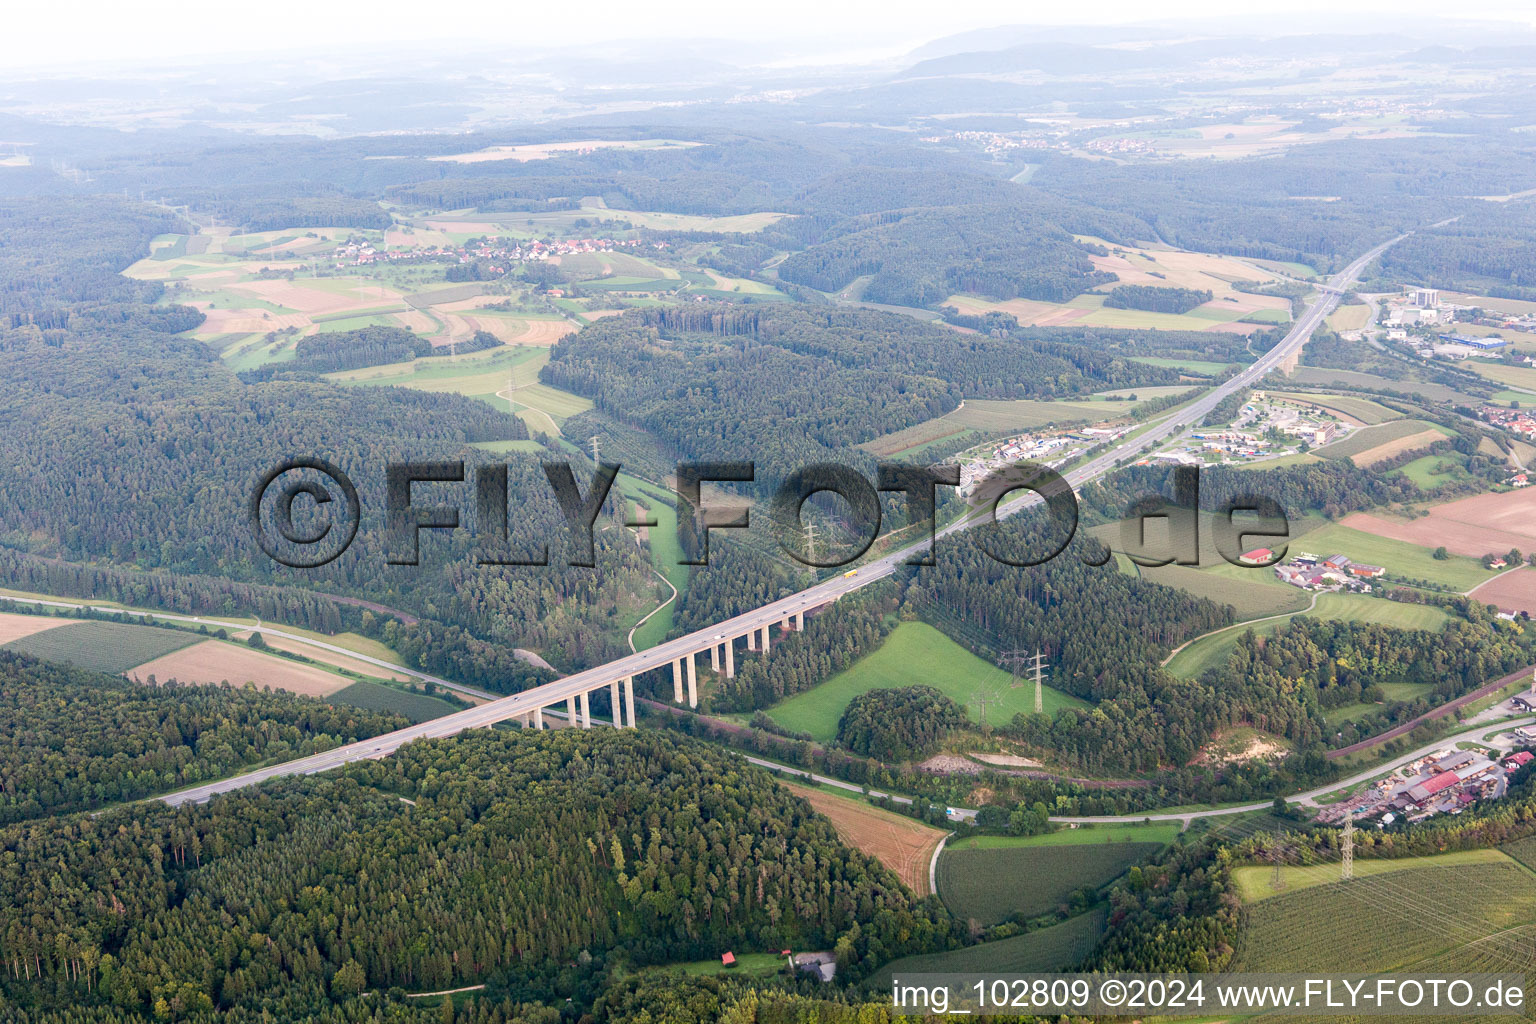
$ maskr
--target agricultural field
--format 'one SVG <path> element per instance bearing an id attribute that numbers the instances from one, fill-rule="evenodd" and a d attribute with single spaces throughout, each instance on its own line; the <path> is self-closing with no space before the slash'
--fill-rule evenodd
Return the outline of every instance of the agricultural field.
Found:
<path id="1" fill-rule="evenodd" d="M 1441 384 L 1416 380 L 1396 380 L 1358 371 L 1300 365 L 1286 375 L 1289 381 L 1301 386 L 1324 387 L 1345 384 L 1389 394 L 1420 395 L 1424 398 L 1435 402 L 1467 404 L 1475 407 L 1482 400 Z"/>
<path id="2" fill-rule="evenodd" d="M 1468 357 L 1458 365 L 1487 379 L 1506 386 L 1527 389 L 1536 389 L 1536 368 L 1524 366 L 1514 366 L 1501 362 Z"/>
<path id="3" fill-rule="evenodd" d="M 35 615 L 12 613 L 0 613 L 0 647 L 39 633 L 79 621 L 50 615 Z"/>
<path id="4" fill-rule="evenodd" d="M 1374 527 L 1378 517 L 1357 512 L 1334 524 L 1329 524 L 1310 532 L 1294 544 L 1322 557 L 1341 552 L 1353 561 L 1382 566 L 1388 571 L 1387 582 L 1406 578 L 1432 580 L 1463 592 L 1489 580 L 1495 574 L 1471 557 L 1455 554 L 1444 560 L 1434 559 L 1431 548 L 1377 533 Z M 1507 547 L 1497 547 L 1491 539 L 1486 550 L 1506 551 Z"/>
<path id="5" fill-rule="evenodd" d="M 1319 130 L 1303 126 L 1298 120 L 1261 113 L 1237 122 L 1201 125 L 1187 130 L 1143 131 L 1116 129 L 1096 140 L 1144 139 L 1156 149 L 1158 157 L 1201 158 L 1223 160 L 1235 160 L 1279 154 L 1295 146 L 1351 138 L 1388 139 L 1409 137 L 1413 132 L 1411 126 L 1389 122 L 1374 117 L 1354 118 Z M 1337 196 L 1291 196 L 1296 203 L 1315 203 L 1337 201 Z M 1094 157 L 1094 150 L 1082 150 L 1079 155 Z"/>
<path id="6" fill-rule="evenodd" d="M 1281 888 L 1274 888 L 1274 869 L 1266 863 L 1234 867 L 1233 877 L 1244 903 L 1254 904 L 1321 887 L 1338 890 L 1339 864 L 1334 862 L 1310 866 L 1290 865 L 1281 867 Z M 1357 879 L 1409 872 L 1442 872 L 1448 877 L 1456 872 L 1480 867 L 1515 868 L 1515 862 L 1503 852 L 1493 849 L 1472 849 L 1424 857 L 1384 858 L 1356 858 L 1354 867 Z M 1532 876 L 1532 899 L 1536 901 L 1536 876 Z M 1392 879 L 1395 884 L 1403 879 Z"/>
<path id="7" fill-rule="evenodd" d="M 819 685 L 787 699 L 766 712 L 778 723 L 791 731 L 808 733 L 819 743 L 835 740 L 838 722 L 848 703 L 859 694 L 872 689 L 924 685 L 935 687 L 965 708 L 974 720 L 978 709 L 971 703 L 980 691 L 999 697 L 999 702 L 988 707 L 989 721 L 1009 721 L 1016 713 L 1033 711 L 1033 684 L 1012 688 L 1012 675 L 962 647 L 934 627 L 922 622 L 903 622 L 892 632 L 880 649 Z M 1088 707 L 1086 702 L 1046 686 L 1044 709 L 1048 715 L 1063 707 Z"/>
<path id="8" fill-rule="evenodd" d="M 895 431 L 859 445 L 864 450 L 880 458 L 885 458 L 917 451 L 926 446 L 950 439 L 971 438 L 979 439 L 980 435 L 973 429 L 956 422 L 946 416 L 932 419 Z"/>
<path id="9" fill-rule="evenodd" d="M 1089 423 L 1120 418 L 1128 415 L 1137 403 L 1129 400 L 1057 401 L 1048 402 L 1027 400 L 973 400 L 965 401 L 963 407 L 945 417 L 948 421 L 988 433 L 1003 433 L 1027 430 L 1052 424 Z"/>
<path id="10" fill-rule="evenodd" d="M 413 678 L 402 673 L 397 673 L 365 661 L 312 646 L 298 641 L 263 633 L 263 641 L 274 650 L 300 655 L 311 660 L 352 673 L 386 679 L 397 682 L 405 682 Z M 251 631 L 233 634 L 233 639 L 243 642 L 249 638 Z M 328 636 L 324 642 L 335 643 Z M 399 657 L 390 652 L 397 662 Z"/>
<path id="11" fill-rule="evenodd" d="M 889 987 L 892 978 L 917 973 L 1029 973 L 1054 971 L 1076 965 L 1091 953 L 1104 932 L 1107 910 L 1100 908 L 1051 926 L 1008 938 L 979 944 L 946 952 L 901 958 L 883 967 L 872 976 L 872 984 L 877 987 Z"/>
<path id="12" fill-rule="evenodd" d="M 1536 837 L 1519 840 L 1502 848 L 1503 852 L 1515 860 L 1536 872 Z"/>
<path id="13" fill-rule="evenodd" d="M 1450 431 L 1426 421 L 1410 419 L 1399 419 L 1372 426 L 1362 427 L 1344 438 L 1319 447 L 1314 453 L 1324 458 L 1349 458 L 1358 466 L 1366 467 L 1409 451 L 1425 448 L 1452 435 Z"/>
<path id="14" fill-rule="evenodd" d="M 118 671 L 145 683 L 152 675 L 159 683 L 174 680 L 186 684 L 216 684 L 227 682 L 237 686 L 250 682 L 260 688 L 280 689 L 307 696 L 327 697 L 349 686 L 352 680 L 320 666 L 294 661 L 241 644 L 217 640 L 203 640 L 170 653 L 147 659 L 140 658 L 137 665 Z M 197 639 L 189 636 L 189 642 Z"/>
<path id="15" fill-rule="evenodd" d="M 1054 911 L 1076 890 L 1085 887 L 1100 888 L 1162 848 L 1163 842 L 1100 841 L 1049 845 L 959 845 L 947 847 L 940 856 L 937 874 L 939 894 L 955 917 L 987 926 L 998 924 L 1017 913 L 1029 918 Z"/>
<path id="16" fill-rule="evenodd" d="M 397 712 L 419 723 L 461 710 L 459 706 L 431 696 L 364 680 L 353 682 L 325 696 L 326 701 L 333 704 L 344 704 L 368 710 Z"/>
<path id="17" fill-rule="evenodd" d="M 1477 850 L 1437 857 L 1385 861 L 1356 859 L 1354 881 L 1338 882 L 1338 864 L 1289 870 L 1289 887 L 1277 894 L 1261 896 L 1249 905 L 1233 970 L 1246 971 L 1315 970 L 1319 936 L 1327 935 L 1330 971 L 1377 973 L 1412 968 L 1416 974 L 1437 963 L 1478 961 L 1489 965 L 1482 968 L 1524 971 L 1531 965 L 1530 923 L 1536 919 L 1536 875 L 1497 850 Z M 1244 890 L 1268 888 L 1269 867 L 1238 868 L 1238 872 L 1263 876 Z"/>
<path id="18" fill-rule="evenodd" d="M 977 835 L 959 838 L 946 846 L 946 851 L 955 850 L 1064 846 L 1077 846 L 1112 843 L 1127 843 L 1167 845 L 1178 835 L 1181 827 L 1180 822 L 1154 822 L 1150 823 L 1095 825 L 1082 825 L 1075 827 L 1060 827 L 1054 831 L 1031 836 L 1017 837 L 1011 836 Z"/>
<path id="19" fill-rule="evenodd" d="M 1142 402 L 1168 394 L 1188 391 L 1184 386 L 1153 387 L 1098 393 L 1091 398 L 1051 401 L 1025 400 L 965 400 L 960 408 L 945 415 L 879 437 L 858 446 L 880 457 L 917 453 L 927 445 L 971 434 L 979 440 L 982 435 L 1015 433 L 1043 427 L 1095 423 L 1125 418 Z"/>
<path id="20" fill-rule="evenodd" d="M 728 233 L 758 231 L 792 215 L 778 212 L 761 212 L 724 216 L 695 215 L 607 208 L 597 197 L 590 197 L 576 210 L 541 212 L 440 214 L 427 217 L 422 225 L 429 230 L 442 231 L 448 238 L 468 238 L 476 235 L 495 234 L 507 237 L 587 236 L 626 230 L 625 226 L 663 231 L 690 231 Z M 587 222 L 585 227 L 577 226 L 578 221 Z"/>
<path id="21" fill-rule="evenodd" d="M 1502 611 L 1536 613 L 1536 568 L 1523 567 L 1510 572 L 1504 572 L 1471 591 L 1471 596 L 1484 603 L 1496 605 Z"/>
<path id="22" fill-rule="evenodd" d="M 1352 422 L 1363 425 L 1371 425 L 1402 418 L 1402 414 L 1369 399 L 1351 395 L 1337 395 L 1309 392 L 1266 392 L 1266 398 L 1309 405 L 1337 414 Z"/>
<path id="23" fill-rule="evenodd" d="M 199 634 L 127 623 L 87 620 L 32 633 L 4 644 L 3 648 L 46 660 L 72 663 L 75 667 L 115 674 L 124 673 L 141 663 L 166 656 L 198 643 Z M 43 622 L 58 622 L 44 618 Z"/>
<path id="24" fill-rule="evenodd" d="M 1018 298 L 1000 303 L 969 295 L 954 295 L 943 301 L 973 315 L 997 309 L 1011 314 L 1026 326 L 1059 326 L 1068 324 L 1114 328 L 1155 329 L 1203 331 L 1218 330 L 1251 333 L 1262 325 L 1243 320 L 1285 324 L 1290 318 L 1290 301 L 1282 297 L 1252 294 L 1235 289 L 1234 283 L 1245 282 L 1257 285 L 1275 282 L 1277 276 L 1250 263 L 1224 256 L 1168 249 L 1135 248 L 1081 235 L 1078 240 L 1108 248 L 1109 255 L 1089 257 L 1095 269 L 1116 274 L 1116 284 L 1209 290 L 1213 300 L 1182 315 L 1105 307 L 1103 292 L 1091 291 L 1059 304 Z"/>
<path id="25" fill-rule="evenodd" d="M 1140 567 L 1140 576 L 1151 581 L 1183 590 L 1189 594 L 1232 606 L 1239 620 L 1244 621 L 1304 609 L 1308 595 L 1275 579 L 1270 570 L 1215 566 L 1209 568 L 1169 565 L 1160 567 Z M 1128 573 L 1135 574 L 1137 568 L 1126 559 Z"/>
<path id="26" fill-rule="evenodd" d="M 1157 357 L 1138 356 L 1128 357 L 1131 361 L 1159 367 L 1178 370 L 1185 374 L 1198 377 L 1213 377 L 1223 373 L 1236 364 L 1216 362 L 1182 357 Z"/>
<path id="27" fill-rule="evenodd" d="M 843 842 L 875 858 L 900 877 L 907 886 L 920 895 L 929 895 L 929 869 L 933 852 L 946 833 L 912 818 L 875 807 L 852 795 L 836 792 L 833 788 L 811 787 L 780 781 L 790 791 L 806 800 L 816 811 L 829 819 Z"/>
<path id="28" fill-rule="evenodd" d="M 573 154 L 580 155 L 603 149 L 644 150 L 653 151 L 692 148 L 704 143 L 660 138 L 626 140 L 579 140 L 537 144 L 491 146 L 468 153 L 428 157 L 435 161 L 461 163 L 475 163 L 499 161 L 525 162 L 549 159 L 558 155 Z"/>
<path id="29" fill-rule="evenodd" d="M 1453 554 L 1477 558 L 1489 553 L 1502 553 L 1514 548 L 1528 552 L 1536 549 L 1536 489 L 1528 488 L 1498 493 L 1487 493 L 1427 507 L 1425 515 L 1412 519 L 1402 519 L 1383 514 L 1355 513 L 1341 521 L 1344 525 L 1379 536 L 1429 548 L 1443 545 Z"/>
<path id="30" fill-rule="evenodd" d="M 346 385 L 407 387 L 423 391 L 455 393 L 484 400 L 498 408 L 507 409 L 523 419 L 531 431 L 559 437 L 563 421 L 592 407 L 590 400 L 538 382 L 539 370 L 549 361 L 548 348 L 528 347 L 494 349 L 458 357 L 436 357 L 329 374 L 327 378 Z"/>
<path id="31" fill-rule="evenodd" d="M 1123 553 L 1126 549 L 1121 523 L 1111 523 L 1089 528 L 1088 533 L 1117 552 L 1117 564 L 1122 572 L 1183 590 L 1193 595 L 1233 606 L 1239 619 L 1245 620 L 1301 610 L 1308 602 L 1303 592 L 1277 581 L 1271 569 L 1230 565 L 1216 547 L 1215 515 L 1202 513 L 1200 522 L 1198 566 L 1139 566 Z M 1146 555 L 1163 557 L 1168 554 L 1165 537 L 1155 522 L 1147 532 Z M 1315 520 L 1309 518 L 1292 521 L 1290 545 L 1295 546 L 1304 533 L 1315 526 Z"/>
<path id="32" fill-rule="evenodd" d="M 1370 324 L 1370 306 L 1362 302 L 1351 305 L 1343 305 L 1336 309 L 1327 319 L 1328 327 L 1336 332 L 1361 330 Z"/>

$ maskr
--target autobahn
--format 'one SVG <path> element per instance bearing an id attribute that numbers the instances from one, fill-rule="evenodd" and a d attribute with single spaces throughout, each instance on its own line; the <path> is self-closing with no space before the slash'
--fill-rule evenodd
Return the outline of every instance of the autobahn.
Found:
<path id="1" fill-rule="evenodd" d="M 285 776 L 323 772 L 355 761 L 384 757 L 414 740 L 444 737 L 514 719 L 648 671 L 665 668 L 677 660 L 759 629 L 767 629 L 890 576 L 898 566 L 930 548 L 926 539 L 859 566 L 856 574 L 835 576 L 806 589 L 705 629 L 532 689 L 370 739 L 164 796 L 166 803 L 203 802 L 213 796 Z M 1280 342 L 1247 367 L 1139 433 L 1063 474 L 1074 490 L 1102 476 L 1124 462 L 1199 421 L 1227 396 L 1251 385 L 1303 347 L 1367 265 L 1406 234 L 1372 248 L 1333 276 Z M 1012 515 L 1042 500 L 1030 491 L 999 504 L 998 516 Z M 935 532 L 936 540 L 971 527 L 987 517 L 960 518 Z"/>

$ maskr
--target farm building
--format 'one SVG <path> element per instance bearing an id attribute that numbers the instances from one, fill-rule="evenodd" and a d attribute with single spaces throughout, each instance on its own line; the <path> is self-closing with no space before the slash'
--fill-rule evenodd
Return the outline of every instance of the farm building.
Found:
<path id="1" fill-rule="evenodd" d="M 1246 552 L 1241 555 L 1239 560 L 1244 564 L 1251 565 L 1260 565 L 1269 562 L 1274 556 L 1274 551 L 1265 547 Z"/>
<path id="2" fill-rule="evenodd" d="M 1346 567 L 1348 572 L 1358 577 L 1373 578 L 1383 575 L 1386 571 L 1384 567 L 1359 563 L 1352 563 Z"/>

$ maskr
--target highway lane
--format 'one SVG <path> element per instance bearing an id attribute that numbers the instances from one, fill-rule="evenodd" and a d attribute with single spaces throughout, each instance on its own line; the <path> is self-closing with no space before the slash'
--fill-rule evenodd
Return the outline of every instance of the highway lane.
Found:
<path id="1" fill-rule="evenodd" d="M 493 725 L 652 669 L 665 669 L 671 662 L 754 630 L 776 625 L 792 615 L 814 609 L 890 575 L 903 562 L 930 548 L 926 539 L 860 566 L 856 575 L 838 575 L 788 597 L 770 603 L 709 628 L 527 691 L 368 740 L 165 796 L 166 803 L 201 802 L 217 794 L 260 783 L 282 775 L 312 774 L 358 760 L 381 757 L 416 739 L 453 736 L 465 730 Z M 1158 421 L 1153 426 L 1064 474 L 1074 490 L 1111 471 L 1118 465 L 1200 420 L 1225 397 L 1255 382 L 1304 345 L 1369 263 L 1406 234 L 1374 247 L 1334 276 L 1281 342 L 1249 366 L 1211 389 L 1209 393 Z M 1024 492 L 999 505 L 998 515 L 1009 516 L 1040 501 L 1033 492 Z M 940 539 L 987 520 L 987 516 L 959 519 L 936 532 Z"/>

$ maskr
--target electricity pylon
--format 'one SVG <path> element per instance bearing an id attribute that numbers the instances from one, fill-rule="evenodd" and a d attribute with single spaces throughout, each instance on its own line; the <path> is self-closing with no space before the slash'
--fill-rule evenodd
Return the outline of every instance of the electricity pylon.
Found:
<path id="1" fill-rule="evenodd" d="M 1043 699 L 1043 677 L 1045 661 L 1043 653 L 1037 648 L 1036 652 L 1032 660 L 1032 665 L 1034 676 L 1034 710 L 1036 714 L 1044 714 Z"/>
<path id="2" fill-rule="evenodd" d="M 986 712 L 988 706 L 1001 703 L 1001 698 L 998 693 L 979 690 L 973 693 L 971 703 L 977 706 L 979 715 L 980 725 L 986 726 Z"/>
<path id="3" fill-rule="evenodd" d="M 1021 684 L 1019 669 L 1021 664 L 1029 657 L 1026 652 L 1020 649 L 1015 649 L 1002 653 L 1001 660 L 1010 667 L 1012 674 L 1011 688 L 1018 688 Z"/>

